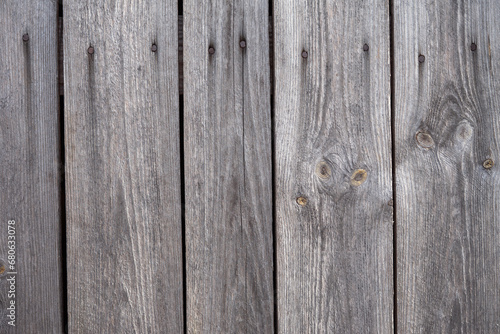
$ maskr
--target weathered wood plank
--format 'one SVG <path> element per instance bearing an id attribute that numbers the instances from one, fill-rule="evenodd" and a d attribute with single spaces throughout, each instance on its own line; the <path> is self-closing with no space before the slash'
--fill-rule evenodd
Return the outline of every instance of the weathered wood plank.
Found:
<path id="1" fill-rule="evenodd" d="M 216 0 L 211 2 L 184 1 L 184 118 L 186 215 L 187 329 L 189 333 L 273 333 L 272 176 L 271 163 L 271 136 L 268 22 L 268 1 L 242 1 L 232 2 Z M 246 39 L 246 48 L 240 48 L 241 39 Z M 209 47 L 214 47 L 214 54 L 209 53 Z"/>
<path id="2" fill-rule="evenodd" d="M 180 162 L 177 29 L 177 1 L 163 1 L 131 2 L 120 0 L 111 2 L 66 0 L 65 4 L 64 33 L 65 121 L 68 252 L 68 288 L 69 332 L 74 333 L 183 333 L 182 234 L 180 187 Z M 154 43 L 157 47 L 156 53 L 151 50 Z"/>
<path id="3" fill-rule="evenodd" d="M 59 134 L 59 103 L 57 79 L 57 6 L 53 1 L 7 0 L 0 3 L 0 167 L 0 333 L 61 333 L 63 329 L 63 314 L 61 299 L 61 196 L 61 176 Z M 9 241 L 15 241 L 15 269 L 11 269 L 8 264 Z M 15 301 L 15 327 L 9 326 L 8 309 L 11 301 Z M 8 238 L 8 220 L 15 220 L 15 240 Z M 10 283 L 6 279 L 15 276 L 15 298 L 9 298 Z M 13 271 L 18 273 L 14 275 L 7 274 Z M 25 33 L 27 40 L 23 41 Z"/>
<path id="4" fill-rule="evenodd" d="M 178 19 L 178 34 L 179 56 L 179 94 L 182 95 L 183 93 L 183 32 L 182 28 L 183 22 L 183 16 L 179 14 Z M 62 63 L 63 57 L 63 52 L 59 52 L 59 57 L 60 64 L 59 71 L 59 91 L 62 96 L 63 92 L 64 80 Z M 59 19 L 59 49 L 62 50 L 62 24 L 63 20 L 61 16 Z M 269 21 L 269 43 L 272 54 L 273 40 L 272 25 Z M 273 65 L 271 62 L 271 74 Z M 273 79 L 271 76 L 271 85 Z"/>
<path id="5" fill-rule="evenodd" d="M 322 2 L 274 0 L 274 6 L 276 175 L 277 245 L 278 329 L 280 333 L 391 333 L 393 326 L 392 234 L 393 230 L 391 198 L 392 198 L 389 31 L 389 10 L 387 0 Z"/>
<path id="6" fill-rule="evenodd" d="M 500 101 L 500 3 L 496 1 L 394 1 L 395 75 L 395 126 L 397 198 L 398 333 L 500 333 L 500 173 L 499 169 Z M 492 168 L 484 168 L 482 163 L 490 159 L 496 163 Z"/>

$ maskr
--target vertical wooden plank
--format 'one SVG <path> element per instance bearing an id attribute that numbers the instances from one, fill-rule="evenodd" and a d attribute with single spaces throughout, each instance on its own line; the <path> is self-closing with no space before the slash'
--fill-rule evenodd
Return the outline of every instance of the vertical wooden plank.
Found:
<path id="1" fill-rule="evenodd" d="M 187 303 L 187 329 L 189 333 L 273 333 L 272 205 L 270 99 L 268 21 L 268 1 L 191 1 L 184 1 L 184 92 L 186 221 Z M 240 47 L 241 40 L 246 40 L 246 47 Z"/>
<path id="2" fill-rule="evenodd" d="M 500 190 L 499 152 L 500 118 L 500 4 L 493 0 L 429 1 L 398 1 L 394 1 L 395 75 L 395 118 L 398 269 L 398 331 L 403 333 L 500 333 Z"/>
<path id="3" fill-rule="evenodd" d="M 68 287 L 69 331 L 73 333 L 183 333 L 182 247 L 180 185 L 179 120 L 177 28 L 177 1 L 151 1 L 145 2 L 120 0 L 111 2 L 66 0 L 65 5 L 64 31 L 66 128 L 68 247 Z M 156 44 L 156 53 L 151 49 Z"/>
<path id="4" fill-rule="evenodd" d="M 278 329 L 280 333 L 390 333 L 393 327 L 392 240 L 392 191 L 391 150 L 389 12 L 388 1 L 377 0 L 363 1 L 295 1 L 275 0 L 275 94 L 277 243 Z"/>
<path id="5" fill-rule="evenodd" d="M 63 329 L 62 321 L 60 240 L 61 210 L 61 175 L 59 137 L 57 70 L 57 6 L 54 1 L 9 0 L 0 2 L 0 156 L 0 333 L 61 333 Z M 15 327 L 9 325 L 11 310 L 11 301 L 15 301 Z M 15 277 L 15 296 L 11 295 L 11 277 Z M 16 230 L 8 230 L 9 220 L 16 221 L 12 225 Z M 9 257 L 9 249 L 15 252 L 15 260 Z"/>

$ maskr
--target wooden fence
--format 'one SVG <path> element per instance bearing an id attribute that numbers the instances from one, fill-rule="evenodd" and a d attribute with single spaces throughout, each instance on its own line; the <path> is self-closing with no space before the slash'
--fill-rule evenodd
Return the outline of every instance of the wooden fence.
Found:
<path id="1" fill-rule="evenodd" d="M 0 333 L 500 333 L 500 92 L 500 2 L 493 0 L 355 0 L 193 1 L 139 0 L 1 0 L 0 11 Z"/>

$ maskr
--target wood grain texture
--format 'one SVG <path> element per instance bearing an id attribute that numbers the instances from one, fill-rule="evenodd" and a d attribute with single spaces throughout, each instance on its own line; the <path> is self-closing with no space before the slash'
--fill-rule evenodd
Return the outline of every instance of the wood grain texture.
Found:
<path id="1" fill-rule="evenodd" d="M 500 333 L 500 170 L 499 144 L 500 130 L 500 3 L 496 1 L 427 1 L 411 2 L 398 0 L 394 2 L 395 71 L 395 125 L 397 200 L 398 333 Z M 481 164 L 491 158 L 496 164 L 490 169 L 485 169 Z M 426 56 L 423 64 L 418 61 L 419 55 Z M 470 50 L 473 42 L 477 50 Z"/>
<path id="2" fill-rule="evenodd" d="M 188 333 L 273 333 L 272 177 L 271 160 L 271 123 L 269 70 L 268 11 L 267 1 L 240 1 L 230 2 L 221 0 L 198 2 L 200 1 L 184 1 L 184 120 L 186 215 L 187 329 Z M 246 39 L 246 48 L 239 48 L 240 39 Z M 215 48 L 215 54 L 208 54 L 209 47 Z"/>
<path id="3" fill-rule="evenodd" d="M 151 1 L 145 2 L 120 0 L 111 2 L 66 0 L 64 4 L 65 118 L 68 259 L 68 290 L 69 332 L 77 333 L 183 333 L 182 230 L 180 188 L 180 162 L 177 27 L 177 1 Z M 150 51 L 153 43 L 157 44 L 157 52 Z M 88 54 L 89 45 L 94 48 L 94 54 Z"/>
<path id="4" fill-rule="evenodd" d="M 53 1 L 7 0 L 0 3 L 0 183 L 0 333 L 59 333 L 63 331 L 61 300 L 61 260 L 60 256 L 61 196 L 61 176 L 59 134 L 59 101 L 57 79 L 57 6 Z M 7 309 L 12 299 L 8 298 L 9 285 L 6 279 L 11 277 L 8 265 L 8 220 L 15 220 L 16 236 L 16 292 L 15 296 L 16 316 L 16 327 L 8 326 Z M 29 34 L 29 40 L 23 42 L 23 34 Z"/>
<path id="5" fill-rule="evenodd" d="M 182 30 L 183 22 L 183 16 L 179 14 L 178 19 L 178 41 L 179 55 L 178 53 L 179 61 L 179 91 L 180 95 L 183 95 L 183 28 Z M 64 80 L 63 69 L 63 57 L 62 46 L 61 48 L 63 42 L 62 37 L 62 24 L 63 20 L 61 16 L 59 19 L 58 31 L 59 39 L 59 77 L 59 91 L 60 95 L 63 95 Z M 272 55 L 273 41 L 272 25 L 269 21 L 269 41 L 271 53 Z M 273 65 L 271 62 L 271 73 Z M 272 78 L 271 76 L 271 86 L 272 84 Z"/>
<path id="6" fill-rule="evenodd" d="M 278 325 L 279 333 L 390 333 L 393 329 L 393 308 L 392 241 L 393 229 L 391 200 L 392 196 L 389 31 L 389 14 L 388 1 L 295 1 L 275 0 L 274 5 L 276 174 Z M 368 45 L 369 51 L 363 51 L 364 44 Z M 307 51 L 307 59 L 300 56 Z"/>

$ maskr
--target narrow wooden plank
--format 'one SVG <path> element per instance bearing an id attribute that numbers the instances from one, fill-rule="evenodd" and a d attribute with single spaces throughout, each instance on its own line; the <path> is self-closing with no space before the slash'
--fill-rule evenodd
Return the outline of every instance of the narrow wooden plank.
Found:
<path id="1" fill-rule="evenodd" d="M 7 0 L 0 3 L 0 186 L 0 333 L 59 333 L 63 331 L 61 292 L 61 247 L 61 176 L 59 135 L 57 64 L 57 6 L 53 1 Z M 15 249 L 15 268 L 9 268 L 9 246 Z M 7 310 L 15 301 L 15 327 L 9 325 L 11 310 Z M 15 276 L 15 296 L 9 297 L 11 288 L 10 279 Z M 11 220 L 16 221 L 11 225 L 16 229 L 9 232 L 7 223 Z M 17 272 L 14 276 L 8 272 Z M 23 41 L 25 33 L 27 40 Z"/>
<path id="2" fill-rule="evenodd" d="M 360 1 L 329 1 L 325 2 L 274 0 L 274 6 L 276 170 L 277 249 L 278 329 L 280 333 L 390 333 L 393 329 L 393 286 L 392 263 L 393 248 L 391 144 L 389 29 L 389 2 L 380 0 Z"/>
<path id="3" fill-rule="evenodd" d="M 132 2 L 121 0 L 111 2 L 66 0 L 64 9 L 65 103 L 66 123 L 65 134 L 67 166 L 68 284 L 69 332 L 77 333 L 183 333 L 182 232 L 180 186 L 180 161 L 177 30 L 177 1 L 163 1 Z M 154 43 L 157 47 L 156 52 L 151 51 Z"/>
<path id="4" fill-rule="evenodd" d="M 273 260 L 272 237 L 272 192 L 269 57 L 268 24 L 268 1 L 243 1 L 231 2 L 220 0 L 199 2 L 190 0 L 184 2 L 184 111 L 186 217 L 187 329 L 189 333 L 273 333 Z M 239 42 L 246 39 L 246 47 L 241 49 Z M 212 46 L 214 54 L 208 53 Z"/>
<path id="5" fill-rule="evenodd" d="M 500 118 L 500 2 L 492 0 L 430 1 L 399 1 L 394 1 L 395 77 L 395 124 L 397 199 L 398 333 L 500 333 L 500 185 L 499 156 Z M 491 158 L 495 165 L 484 169 L 483 163 Z"/>

